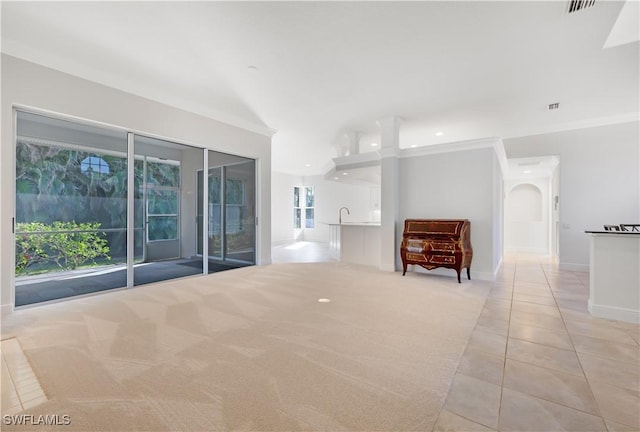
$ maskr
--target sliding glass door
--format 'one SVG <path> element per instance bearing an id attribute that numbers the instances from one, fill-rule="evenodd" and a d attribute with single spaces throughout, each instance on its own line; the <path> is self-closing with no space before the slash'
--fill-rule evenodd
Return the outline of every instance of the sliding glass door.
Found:
<path id="1" fill-rule="evenodd" d="M 209 151 L 209 166 L 207 174 L 207 182 L 208 194 L 205 222 L 204 193 L 204 177 L 202 172 L 198 172 L 198 238 L 201 239 L 204 229 L 208 229 L 208 256 L 210 263 L 210 269 L 214 271 L 218 269 L 218 264 L 241 266 L 255 264 L 255 242 L 256 238 L 255 225 L 256 220 L 255 205 L 256 198 L 255 189 L 255 160 Z M 198 254 L 204 254 L 201 240 L 198 244 Z"/>
<path id="2" fill-rule="evenodd" d="M 255 164 L 253 160 L 123 131 L 26 112 L 17 111 L 16 149 L 15 279 L 15 305 L 20 306 L 118 288 L 123 288 L 214 271 L 218 271 L 255 263 Z"/>
<path id="3" fill-rule="evenodd" d="M 14 228 L 15 236 L 15 304 L 18 306 L 126 286 L 127 218 L 127 133 L 108 130 L 22 112 L 18 112 L 16 146 L 16 211 Z"/>

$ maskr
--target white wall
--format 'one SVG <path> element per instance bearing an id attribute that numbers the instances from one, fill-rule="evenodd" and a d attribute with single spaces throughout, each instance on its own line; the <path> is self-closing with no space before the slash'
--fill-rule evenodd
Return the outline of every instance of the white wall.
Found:
<path id="1" fill-rule="evenodd" d="M 503 140 L 507 158 L 532 157 L 546 155 L 558 155 L 560 159 L 560 198 L 559 205 L 560 231 L 559 260 L 561 268 L 572 270 L 589 270 L 589 254 L 588 237 L 583 231 L 588 230 L 601 230 L 604 224 L 637 223 L 640 219 L 640 143 L 639 122 L 626 123 Z"/>
<path id="2" fill-rule="evenodd" d="M 550 178 L 539 178 L 537 179 L 515 180 L 505 180 L 505 189 L 506 193 L 505 204 L 504 236 L 505 250 L 543 254 L 549 253 L 549 231 L 550 223 L 549 219 L 550 207 Z"/>
<path id="3" fill-rule="evenodd" d="M 205 147 L 219 151 L 256 159 L 260 189 L 258 193 L 258 215 L 260 222 L 258 229 L 258 263 L 265 264 L 271 262 L 271 141 L 269 137 L 235 127 L 204 117 L 47 68 L 2 54 L 1 75 L 2 97 L 1 102 L 0 181 L 3 186 L 0 190 L 1 213 L 0 236 L 1 287 L 0 302 L 5 312 L 13 302 L 13 267 L 14 255 L 11 228 L 11 221 L 15 211 L 14 172 L 15 150 L 12 106 L 16 105 L 38 109 L 125 128 L 132 131 L 162 137 L 173 141 Z"/>
<path id="4" fill-rule="evenodd" d="M 492 280 L 501 256 L 501 235 L 495 232 L 502 230 L 499 222 L 501 218 L 500 214 L 502 195 L 495 196 L 501 189 L 502 175 L 493 147 L 478 149 L 411 157 L 400 159 L 400 206 L 398 226 L 398 244 L 401 239 L 404 220 L 408 218 L 443 219 L 469 219 L 471 223 L 471 241 L 474 253 L 471 268 L 471 277 L 486 280 Z M 452 270 L 443 270 L 442 274 L 451 275 Z"/>
<path id="5" fill-rule="evenodd" d="M 272 222 L 272 244 L 275 245 L 287 243 L 296 240 L 301 236 L 302 230 L 293 230 L 293 188 L 302 185 L 303 181 L 302 176 L 295 176 L 279 172 L 272 172 L 272 198 L 271 202 Z"/>

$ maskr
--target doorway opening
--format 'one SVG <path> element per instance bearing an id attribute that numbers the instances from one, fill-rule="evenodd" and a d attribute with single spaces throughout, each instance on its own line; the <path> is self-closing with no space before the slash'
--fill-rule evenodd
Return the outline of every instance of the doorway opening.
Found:
<path id="1" fill-rule="evenodd" d="M 557 260 L 559 255 L 559 156 L 545 156 L 539 157 L 508 159 L 508 171 L 505 176 L 504 183 L 505 196 L 504 211 L 504 238 L 505 252 L 523 252 L 547 255 Z"/>

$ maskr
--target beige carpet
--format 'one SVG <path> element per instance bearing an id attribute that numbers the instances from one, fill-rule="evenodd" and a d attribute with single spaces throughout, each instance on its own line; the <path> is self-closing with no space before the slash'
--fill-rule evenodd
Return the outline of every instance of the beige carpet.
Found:
<path id="1" fill-rule="evenodd" d="M 234 270 L 203 277 L 173 281 L 18 311 L 3 318 L 2 339 L 16 336 L 49 401 L 22 412 L 27 414 L 70 415 L 71 425 L 53 427 L 33 426 L 33 430 L 97 431 L 226 430 L 292 431 L 301 430 L 397 431 L 432 430 L 491 284 L 430 275 L 390 273 L 338 263 L 280 264 Z M 3 426 L 2 430 L 26 430 L 30 428 Z M 331 302 L 319 303 L 318 298 L 329 298 Z"/>

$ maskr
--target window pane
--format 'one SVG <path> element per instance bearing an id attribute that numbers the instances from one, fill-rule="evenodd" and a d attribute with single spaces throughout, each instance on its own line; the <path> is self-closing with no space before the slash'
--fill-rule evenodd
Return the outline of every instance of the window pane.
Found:
<path id="1" fill-rule="evenodd" d="M 300 208 L 296 208 L 295 210 L 294 208 L 294 228 L 296 229 L 300 229 L 301 227 L 301 210 Z"/>
<path id="2" fill-rule="evenodd" d="M 178 214 L 178 195 L 176 190 L 160 190 L 150 189 L 148 192 L 148 213 L 160 215 L 167 214 Z"/>
<path id="3" fill-rule="evenodd" d="M 308 228 L 314 228 L 314 210 L 313 208 L 309 209 L 308 207 L 305 211 L 305 227 Z"/>
<path id="4" fill-rule="evenodd" d="M 148 237 L 149 241 L 160 240 L 169 240 L 177 238 L 177 216 L 149 216 L 148 231 Z"/>
<path id="5" fill-rule="evenodd" d="M 314 197 L 313 188 L 311 187 L 306 187 L 306 207 L 314 207 Z"/>
<path id="6" fill-rule="evenodd" d="M 244 185 L 242 180 L 228 178 L 226 181 L 226 205 L 244 205 Z"/>
<path id="7" fill-rule="evenodd" d="M 300 188 L 298 187 L 294 187 L 294 207 L 300 207 Z"/>
<path id="8" fill-rule="evenodd" d="M 180 185 L 180 166 L 176 164 L 161 163 L 149 161 L 147 164 L 147 182 L 151 185 L 179 187 Z"/>

